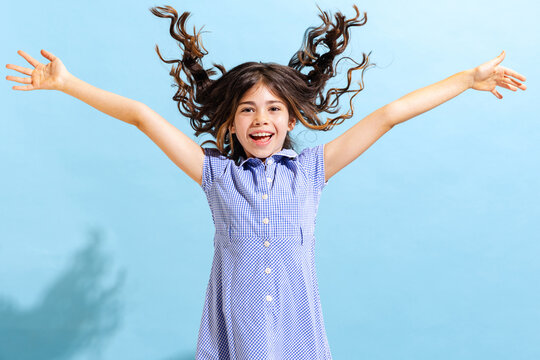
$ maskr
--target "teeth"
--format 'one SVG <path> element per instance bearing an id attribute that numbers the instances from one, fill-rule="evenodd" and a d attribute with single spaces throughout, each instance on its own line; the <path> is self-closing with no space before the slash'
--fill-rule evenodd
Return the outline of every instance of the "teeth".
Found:
<path id="1" fill-rule="evenodd" d="M 261 137 L 273 135 L 270 133 L 258 133 L 256 134 L 251 134 L 252 136 L 257 137 Z"/>

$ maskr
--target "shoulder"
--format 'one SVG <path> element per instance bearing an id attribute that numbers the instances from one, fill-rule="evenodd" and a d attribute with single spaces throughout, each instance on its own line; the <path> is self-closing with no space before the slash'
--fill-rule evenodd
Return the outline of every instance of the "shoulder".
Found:
<path id="1" fill-rule="evenodd" d="M 205 156 L 221 158 L 226 158 L 226 156 L 221 153 L 218 148 L 203 147 L 203 149 Z"/>
<path id="2" fill-rule="evenodd" d="M 203 147 L 204 157 L 202 177 L 202 182 L 201 186 L 205 191 L 209 189 L 212 185 L 216 179 L 223 175 L 226 169 L 233 160 L 228 157 L 220 152 L 219 149 L 215 148 Z"/>
<path id="3" fill-rule="evenodd" d="M 324 155 L 324 143 L 314 146 L 305 148 L 301 152 L 297 157 L 297 160 L 300 168 L 305 172 L 312 182 L 315 187 L 318 191 L 322 190 L 327 184 L 325 180 Z"/>
<path id="4" fill-rule="evenodd" d="M 321 161 L 323 157 L 323 150 L 324 144 L 320 144 L 312 147 L 306 147 L 298 154 L 297 159 L 300 164 L 305 167 L 310 168 L 317 165 Z"/>

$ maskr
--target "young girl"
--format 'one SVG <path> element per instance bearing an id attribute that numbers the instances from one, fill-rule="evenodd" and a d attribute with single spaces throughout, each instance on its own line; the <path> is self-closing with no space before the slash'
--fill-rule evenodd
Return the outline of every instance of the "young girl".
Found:
<path id="1" fill-rule="evenodd" d="M 9 64 L 5 67 L 29 76 L 5 78 L 27 85 L 13 86 L 14 90 L 54 89 L 73 96 L 103 112 L 137 127 L 155 142 L 175 164 L 202 187 L 210 206 L 215 226 L 214 255 L 198 337 L 196 359 L 331 359 L 322 313 L 314 260 L 315 222 L 321 192 L 330 178 L 359 156 L 392 127 L 439 105 L 470 88 L 490 92 L 501 99 L 497 86 L 514 91 L 525 90 L 525 77 L 500 65 L 504 58 L 504 51 L 497 57 L 477 67 L 457 73 L 441 81 L 406 95 L 373 112 L 334 140 L 296 153 L 289 133 L 299 121 L 308 128 L 325 131 L 353 116 L 352 106 L 346 114 L 322 121 L 317 114 L 324 112 L 335 114 L 341 95 L 353 91 L 355 96 L 362 90 L 349 90 L 352 72 L 361 69 L 363 73 L 369 66 L 368 55 L 347 72 L 347 86 L 324 91 L 327 81 L 335 75 L 336 59 L 349 44 L 349 27 L 365 25 L 366 13 L 360 20 L 357 6 L 355 18 L 347 19 L 339 12 L 333 17 L 321 10 L 322 25 L 306 32 L 303 45 L 286 66 L 273 63 L 247 62 L 227 71 L 222 65 L 214 65 L 222 74 L 214 80 L 215 70 L 203 68 L 202 59 L 207 53 L 200 41 L 200 33 L 188 34 L 184 26 L 189 13 L 178 14 L 171 6 L 151 8 L 153 15 L 171 19 L 170 33 L 180 44 L 183 51 L 181 60 L 164 60 L 156 47 L 159 56 L 165 63 L 177 63 L 170 71 L 179 89 L 173 98 L 182 114 L 189 118 L 196 136 L 207 132 L 214 137 L 215 148 L 203 148 L 144 104 L 94 87 L 70 74 L 58 57 L 42 49 L 41 54 L 51 62 L 42 64 L 24 52 L 18 51 L 35 69 Z"/>

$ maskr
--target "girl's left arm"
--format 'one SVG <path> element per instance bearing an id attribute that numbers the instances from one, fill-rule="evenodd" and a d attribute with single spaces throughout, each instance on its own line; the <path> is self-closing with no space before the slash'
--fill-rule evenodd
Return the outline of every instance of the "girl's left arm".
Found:
<path id="1" fill-rule="evenodd" d="M 387 105 L 390 107 L 387 121 L 393 126 L 425 112 L 455 97 L 470 88 L 477 90 L 488 91 L 494 94 L 497 98 L 502 99 L 502 95 L 496 90 L 496 86 L 500 86 L 516 92 L 518 88 L 525 90 L 526 86 L 511 78 L 512 76 L 522 81 L 526 81 L 525 77 L 512 70 L 498 65 L 504 58 L 505 55 L 504 50 L 499 56 L 473 69 L 466 70 L 453 75 L 443 80 L 412 92 L 393 102 Z"/>
<path id="2" fill-rule="evenodd" d="M 513 77 L 522 81 L 527 80 L 524 76 L 510 69 L 499 65 L 505 57 L 504 50 L 499 56 L 473 69 L 462 71 L 438 82 L 412 92 L 378 109 L 363 119 L 337 138 L 326 144 L 324 148 L 325 181 L 359 156 L 386 132 L 396 125 L 423 113 L 455 97 L 470 88 L 482 91 L 489 91 L 498 98 L 502 100 L 502 95 L 496 90 L 497 85 L 513 91 L 518 89 L 525 90 L 526 86 L 512 78 Z"/>

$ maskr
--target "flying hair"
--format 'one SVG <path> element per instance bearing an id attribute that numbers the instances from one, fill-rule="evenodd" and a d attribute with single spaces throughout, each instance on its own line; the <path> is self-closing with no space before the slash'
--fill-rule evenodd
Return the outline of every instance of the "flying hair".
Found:
<path id="1" fill-rule="evenodd" d="M 216 140 L 208 140 L 201 144 L 213 143 L 221 153 L 236 160 L 245 153 L 238 139 L 229 130 L 233 123 L 236 110 L 243 94 L 253 86 L 261 82 L 286 103 L 291 117 L 299 121 L 308 128 L 314 130 L 328 131 L 354 115 L 352 100 L 364 87 L 363 77 L 364 71 L 375 64 L 369 62 L 369 54 L 364 54 L 360 63 L 345 55 L 335 62 L 337 57 L 345 51 L 350 40 L 350 27 L 365 25 L 368 16 L 364 11 L 362 19 L 357 6 L 353 5 L 357 15 L 349 20 L 340 12 L 334 13 L 334 22 L 331 15 L 318 7 L 323 24 L 317 27 L 309 27 L 304 34 L 302 46 L 291 58 L 287 66 L 269 62 L 248 62 L 238 65 L 227 71 L 223 65 L 213 63 L 213 67 L 206 69 L 203 65 L 203 57 L 208 54 L 202 43 L 201 36 L 202 28 L 197 32 L 194 26 L 192 35 L 186 31 L 185 24 L 191 12 L 183 12 L 180 16 L 172 6 L 154 7 L 150 8 L 151 12 L 158 17 L 171 19 L 169 34 L 177 41 L 182 53 L 182 59 L 167 60 L 162 57 L 157 44 L 154 48 L 161 60 L 168 64 L 174 64 L 169 73 L 173 78 L 178 89 L 172 99 L 177 102 L 179 112 L 190 119 L 190 125 L 195 131 L 196 136 L 208 133 Z M 337 66 L 342 59 L 351 60 L 355 65 L 347 70 L 347 85 L 342 88 L 334 88 L 324 91 L 328 80 L 335 76 Z M 323 121 L 317 115 L 323 112 L 335 115 L 339 110 L 339 98 L 346 93 L 354 93 L 349 102 L 349 112 Z M 360 89 L 350 89 L 352 81 L 352 73 L 357 70 L 361 70 L 361 79 L 358 83 Z M 283 148 L 294 148 L 294 142 L 287 133 Z M 218 78 L 212 79 L 217 73 L 216 68 L 222 74 Z M 182 72 L 186 80 L 181 78 Z"/>

